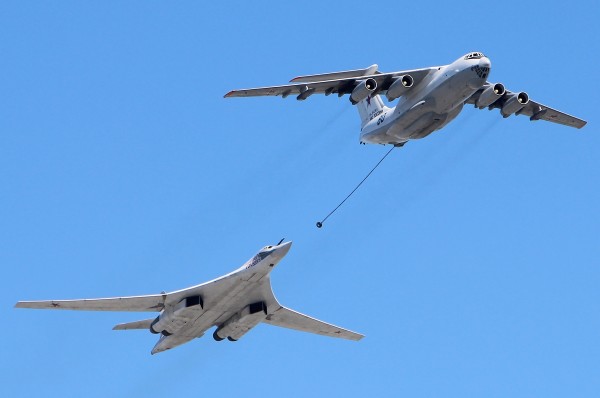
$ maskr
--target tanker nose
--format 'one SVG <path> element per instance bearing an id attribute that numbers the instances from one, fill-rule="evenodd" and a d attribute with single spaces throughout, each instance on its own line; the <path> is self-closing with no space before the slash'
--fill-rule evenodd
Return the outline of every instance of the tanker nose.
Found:
<path id="1" fill-rule="evenodd" d="M 469 72 L 469 75 L 467 83 L 468 86 L 473 89 L 477 89 L 481 88 L 486 81 L 489 75 L 491 68 L 491 63 L 488 57 L 482 56 L 481 58 L 473 60 L 472 67 L 468 68 Z"/>
<path id="2" fill-rule="evenodd" d="M 481 58 L 479 62 L 479 66 L 482 68 L 487 68 L 488 72 L 489 71 L 491 67 L 491 63 L 490 59 L 484 56 L 484 57 Z"/>

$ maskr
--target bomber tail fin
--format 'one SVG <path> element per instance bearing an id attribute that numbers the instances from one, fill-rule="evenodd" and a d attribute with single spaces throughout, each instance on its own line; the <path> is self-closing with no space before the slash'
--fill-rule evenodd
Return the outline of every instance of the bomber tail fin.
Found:
<path id="1" fill-rule="evenodd" d="M 389 109 L 383 102 L 379 95 L 375 95 L 373 96 L 369 96 L 365 99 L 356 104 L 361 120 L 361 129 L 371 120 L 381 114 L 384 110 Z"/>

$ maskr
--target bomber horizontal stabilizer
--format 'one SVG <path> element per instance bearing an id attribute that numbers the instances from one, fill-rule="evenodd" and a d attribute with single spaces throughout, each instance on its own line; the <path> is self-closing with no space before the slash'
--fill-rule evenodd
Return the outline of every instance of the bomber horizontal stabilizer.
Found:
<path id="1" fill-rule="evenodd" d="M 113 327 L 113 330 L 126 330 L 149 329 L 152 323 L 155 319 L 156 318 L 153 318 L 149 319 L 142 320 L 126 323 L 118 324 Z"/>

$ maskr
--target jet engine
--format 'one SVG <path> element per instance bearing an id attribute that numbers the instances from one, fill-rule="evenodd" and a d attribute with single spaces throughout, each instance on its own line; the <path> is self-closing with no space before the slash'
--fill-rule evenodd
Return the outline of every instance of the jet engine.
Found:
<path id="1" fill-rule="evenodd" d="M 505 94 L 506 91 L 504 85 L 500 83 L 495 84 L 490 86 L 485 89 L 480 95 L 475 104 L 480 110 L 491 105 Z"/>
<path id="2" fill-rule="evenodd" d="M 236 341 L 267 317 L 267 308 L 264 302 L 258 302 L 249 305 L 233 315 L 218 328 L 213 334 L 213 338 L 218 341 L 220 341 L 226 338 L 231 341 Z"/>
<path id="3" fill-rule="evenodd" d="M 520 93 L 512 95 L 504 104 L 501 109 L 501 113 L 505 119 L 512 114 L 522 109 L 529 101 L 528 94 L 524 92 L 520 92 Z"/>
<path id="4" fill-rule="evenodd" d="M 149 328 L 151 333 L 155 334 L 162 333 L 167 336 L 172 333 L 166 330 L 170 325 L 173 317 L 173 313 L 162 311 L 159 315 L 151 324 Z"/>
<path id="5" fill-rule="evenodd" d="M 390 86 L 387 91 L 386 96 L 389 101 L 393 101 L 403 95 L 407 90 L 413 86 L 414 80 L 411 75 L 402 75 L 394 80 Z"/>
<path id="6" fill-rule="evenodd" d="M 355 87 L 350 96 L 350 100 L 352 103 L 354 105 L 363 100 L 367 98 L 377 87 L 377 82 L 372 78 L 368 78 L 368 79 L 360 81 L 356 87 Z"/>
<path id="7" fill-rule="evenodd" d="M 198 313 L 198 310 L 203 310 L 203 302 L 201 296 L 191 296 L 183 299 L 172 309 L 164 309 L 159 315 L 151 324 L 149 328 L 151 333 L 157 334 L 161 333 L 166 336 L 168 336 L 174 333 L 182 327 L 189 321 L 193 319 L 193 315 Z"/>

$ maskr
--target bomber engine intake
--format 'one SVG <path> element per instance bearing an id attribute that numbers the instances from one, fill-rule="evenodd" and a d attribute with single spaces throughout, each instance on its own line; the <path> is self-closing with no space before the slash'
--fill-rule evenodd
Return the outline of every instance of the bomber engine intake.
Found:
<path id="1" fill-rule="evenodd" d="M 528 93 L 521 92 L 517 94 L 513 94 L 504 104 L 501 109 L 501 113 L 504 118 L 506 118 L 511 115 L 521 110 L 529 101 Z"/>
<path id="2" fill-rule="evenodd" d="M 157 334 L 160 333 L 166 336 L 168 336 L 176 332 L 193 319 L 195 314 L 196 315 L 203 310 L 203 301 L 201 296 L 191 296 L 183 299 L 176 305 L 172 308 L 168 308 L 162 311 L 156 319 L 151 324 L 149 328 L 151 333 Z"/>
<path id="3" fill-rule="evenodd" d="M 376 90 L 377 86 L 377 82 L 372 78 L 368 78 L 368 79 L 360 81 L 357 85 L 353 90 L 350 96 L 350 100 L 352 103 L 354 105 L 361 101 L 365 99 L 372 93 Z"/>
<path id="4" fill-rule="evenodd" d="M 218 328 L 213 334 L 213 338 L 218 341 L 220 341 L 226 338 L 231 341 L 237 341 L 251 329 L 257 325 L 267 317 L 267 308 L 264 302 L 258 302 L 249 305 L 233 315 Z"/>
<path id="5" fill-rule="evenodd" d="M 406 93 L 414 84 L 414 80 L 412 76 L 408 75 L 403 75 L 395 79 L 393 83 L 390 86 L 387 91 L 386 96 L 389 101 L 392 101 L 400 97 Z"/>

